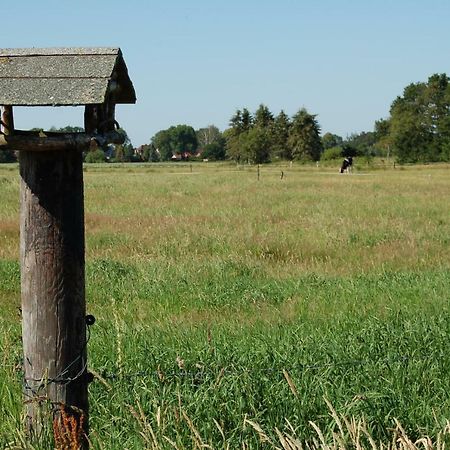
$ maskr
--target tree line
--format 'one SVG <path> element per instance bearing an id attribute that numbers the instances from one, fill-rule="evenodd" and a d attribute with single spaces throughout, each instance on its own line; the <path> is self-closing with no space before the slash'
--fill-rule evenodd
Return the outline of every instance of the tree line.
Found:
<path id="1" fill-rule="evenodd" d="M 264 163 L 279 159 L 308 161 L 309 160 L 319 160 L 326 144 L 329 133 L 320 138 L 320 126 L 315 115 L 308 113 L 306 109 L 302 108 L 291 118 L 282 110 L 277 116 L 272 113 L 266 105 L 261 104 L 253 115 L 247 108 L 238 109 L 230 119 L 229 128 L 222 132 L 213 124 L 197 130 L 187 125 L 177 125 L 157 132 L 152 138 L 150 144 L 140 147 L 139 152 L 144 160 L 155 161 L 179 160 L 197 158 L 212 160 L 232 160 L 243 163 Z M 341 137 L 339 142 L 343 141 Z"/>
<path id="2" fill-rule="evenodd" d="M 119 130 L 125 135 L 124 145 L 107 145 L 94 152 L 86 152 L 85 162 L 112 161 L 120 162 L 127 161 L 161 161 L 195 159 L 210 160 L 232 160 L 242 163 L 263 163 L 278 160 L 316 161 L 340 158 L 347 156 L 363 156 L 369 160 L 375 156 L 394 157 L 400 163 L 450 161 L 450 78 L 444 73 L 431 75 L 426 82 L 410 83 L 391 104 L 389 117 L 377 120 L 372 131 L 351 134 L 345 138 L 329 132 L 322 135 L 316 114 L 311 114 L 304 107 L 290 118 L 282 109 L 276 116 L 263 104 L 252 114 L 248 108 L 238 109 L 230 119 L 228 128 L 222 132 L 213 124 L 196 130 L 187 124 L 173 126 L 157 132 L 147 144 L 134 149 L 125 130 Z M 9 151 L 0 151 L 0 162 L 16 162 L 16 153 Z M 82 127 L 67 127 L 50 130 L 68 132 L 83 131 Z"/>
<path id="3" fill-rule="evenodd" d="M 389 117 L 377 120 L 372 131 L 351 134 L 345 138 L 328 132 L 321 136 L 321 128 L 315 115 L 302 108 L 290 118 L 283 110 L 275 116 L 266 105 L 261 104 L 253 114 L 246 108 L 238 109 L 230 119 L 229 127 L 221 133 L 214 125 L 196 131 L 187 125 L 181 125 L 157 132 L 148 146 L 150 155 L 149 159 L 155 161 L 172 159 L 177 154 L 182 159 L 195 155 L 207 159 L 230 159 L 237 162 L 264 163 L 280 159 L 285 160 L 312 161 L 335 159 L 347 156 L 359 156 L 369 160 L 375 156 L 386 157 L 395 157 L 398 162 L 403 163 L 450 161 L 450 78 L 445 73 L 431 75 L 426 82 L 412 83 L 405 87 L 402 95 L 398 96 L 391 104 Z"/>
<path id="4" fill-rule="evenodd" d="M 238 109 L 230 119 L 229 128 L 222 132 L 214 124 L 197 130 L 187 125 L 177 125 L 157 132 L 152 138 L 150 143 L 137 149 L 142 161 L 160 161 L 196 159 L 223 160 L 232 160 L 238 163 L 260 164 L 278 160 L 317 161 L 321 159 L 334 159 L 346 156 L 363 156 L 370 158 L 380 153 L 375 149 L 375 132 L 364 132 L 351 135 L 345 139 L 329 132 L 321 136 L 321 129 L 316 115 L 310 113 L 303 107 L 290 118 L 282 109 L 278 115 L 272 113 L 266 105 L 261 104 L 255 112 L 251 113 L 248 108 Z"/>

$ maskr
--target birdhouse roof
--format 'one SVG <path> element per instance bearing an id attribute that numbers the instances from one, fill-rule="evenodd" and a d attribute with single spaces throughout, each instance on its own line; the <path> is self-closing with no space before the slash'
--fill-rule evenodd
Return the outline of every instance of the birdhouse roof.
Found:
<path id="1" fill-rule="evenodd" d="M 0 105 L 35 106 L 53 106 L 99 104 L 109 101 L 113 103 L 136 103 L 135 89 L 128 75 L 128 71 L 120 48 L 32 48 L 30 49 L 0 49 Z"/>

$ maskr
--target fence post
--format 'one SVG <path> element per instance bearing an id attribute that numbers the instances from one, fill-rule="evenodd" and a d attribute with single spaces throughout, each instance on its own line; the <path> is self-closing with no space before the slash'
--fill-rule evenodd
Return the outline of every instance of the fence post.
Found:
<path id="1" fill-rule="evenodd" d="M 69 418 L 73 428 L 73 439 L 77 439 L 78 448 L 87 448 L 88 415 L 85 283 L 83 181 L 82 153 L 78 151 L 19 151 L 21 186 L 20 227 L 20 245 L 24 370 L 27 428 L 33 438 L 39 438 L 43 426 L 41 417 L 50 402 L 56 441 L 65 430 L 61 415 Z"/>

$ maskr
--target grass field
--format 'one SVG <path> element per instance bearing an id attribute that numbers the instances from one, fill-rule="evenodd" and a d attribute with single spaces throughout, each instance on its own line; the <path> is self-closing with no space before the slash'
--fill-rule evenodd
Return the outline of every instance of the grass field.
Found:
<path id="1" fill-rule="evenodd" d="M 339 175 L 336 168 L 300 166 L 262 166 L 259 182 L 255 167 L 209 164 L 183 165 L 90 165 L 85 167 L 87 310 L 97 318 L 88 344 L 90 366 L 98 376 L 90 386 L 91 422 L 93 449 L 186 448 L 262 448 L 283 447 L 281 435 L 312 443 L 317 434 L 310 422 L 314 422 L 331 443 L 335 432 L 350 439 L 351 432 L 340 431 L 338 417 L 362 419 L 364 430 L 377 441 L 391 442 L 396 418 L 412 440 L 428 434 L 435 442 L 450 418 L 450 167 L 441 165 L 365 171 L 361 168 L 352 175 Z M 0 164 L 0 280 L 0 420 L 0 448 L 25 448 L 21 426 L 21 371 L 18 194 L 18 167 Z"/>

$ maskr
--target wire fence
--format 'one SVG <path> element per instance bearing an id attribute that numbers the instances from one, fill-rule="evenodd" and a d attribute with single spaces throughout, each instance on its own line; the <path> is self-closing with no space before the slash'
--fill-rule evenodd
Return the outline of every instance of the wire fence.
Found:
<path id="1" fill-rule="evenodd" d="M 377 365 L 387 366 L 397 364 L 403 365 L 426 362 L 430 360 L 430 356 L 420 358 L 405 356 L 374 359 L 357 359 L 310 364 L 302 363 L 287 366 L 259 367 L 245 367 L 236 365 L 207 367 L 199 364 L 194 368 L 176 368 L 168 370 L 160 367 L 153 367 L 137 371 L 127 371 L 123 368 L 113 371 L 105 369 L 94 369 L 83 363 L 82 369 L 73 377 L 66 376 L 71 366 L 68 366 L 55 377 L 29 380 L 25 378 L 24 389 L 33 390 L 27 382 L 39 383 L 40 389 L 51 383 L 67 384 L 75 381 L 85 375 L 86 370 L 99 380 L 113 381 L 122 381 L 154 377 L 160 380 L 167 381 L 173 379 L 205 379 L 216 376 L 255 374 L 262 375 L 282 374 L 284 372 L 294 373 L 342 368 L 352 368 Z M 19 375 L 23 375 L 23 367 L 20 363 L 3 367 L 12 369 Z"/>
<path id="2" fill-rule="evenodd" d="M 359 368 L 376 365 L 381 366 L 418 364 L 430 361 L 434 356 L 429 354 L 425 355 L 416 354 L 412 356 L 404 355 L 376 358 L 364 358 L 310 363 L 284 364 L 280 363 L 272 366 L 257 366 L 249 367 L 234 363 L 224 366 L 216 365 L 212 366 L 199 363 L 186 363 L 180 358 L 176 358 L 176 367 L 170 368 L 164 368 L 158 365 L 135 371 L 127 371 L 125 366 L 119 366 L 114 370 L 107 368 L 94 369 L 88 366 L 87 361 L 84 356 L 91 334 L 90 327 L 93 323 L 87 323 L 86 330 L 86 342 L 78 355 L 64 368 L 56 376 L 37 379 L 28 379 L 23 377 L 24 372 L 22 363 L 3 365 L 3 369 L 9 368 L 22 378 L 25 395 L 32 397 L 37 395 L 51 383 L 62 384 L 68 384 L 79 380 L 84 377 L 90 382 L 96 379 L 109 387 L 110 383 L 152 378 L 161 381 L 193 380 L 197 382 L 229 375 L 248 375 L 269 376 L 282 375 L 286 373 L 296 374 L 309 371 L 331 370 L 341 368 Z M 71 374 L 73 368 L 78 368 L 76 374 Z"/>
<path id="3" fill-rule="evenodd" d="M 184 362 L 179 362 L 178 367 L 170 369 L 159 367 L 151 367 L 136 371 L 127 371 L 125 367 L 117 368 L 116 370 L 91 368 L 84 361 L 82 369 L 76 375 L 71 377 L 67 376 L 71 365 L 69 365 L 55 377 L 36 380 L 23 379 L 23 368 L 21 364 L 12 365 L 8 366 L 14 370 L 18 377 L 22 378 L 24 391 L 29 393 L 30 397 L 38 395 L 46 387 L 52 383 L 58 383 L 67 384 L 78 380 L 87 374 L 90 381 L 98 381 L 108 387 L 112 384 L 126 382 L 130 383 L 137 380 L 145 380 L 151 378 L 160 382 L 202 382 L 228 376 L 261 376 L 272 377 L 281 376 L 287 374 L 298 375 L 304 372 L 321 371 L 327 371 L 344 368 L 353 369 L 371 366 L 390 366 L 399 365 L 406 366 L 410 364 L 420 364 L 431 360 L 432 355 L 414 356 L 399 355 L 394 357 L 357 359 L 352 359 L 341 361 L 333 361 L 313 363 L 301 363 L 297 364 L 251 367 L 230 364 L 226 366 L 208 366 L 197 363 L 190 367 L 184 367 Z M 72 364 L 78 362 L 79 357 Z"/>
<path id="4" fill-rule="evenodd" d="M 321 161 L 309 163 L 302 163 L 286 161 L 278 162 L 270 164 L 242 163 L 224 162 L 225 161 L 216 162 L 212 161 L 206 162 L 178 162 L 150 163 L 136 162 L 113 164 L 107 166 L 107 170 L 136 169 L 146 171 L 176 175 L 205 174 L 210 173 L 227 172 L 229 173 L 236 172 L 260 174 L 273 174 L 286 176 L 291 172 L 307 172 L 312 174 L 327 171 L 328 174 L 338 173 L 343 159 Z M 437 168 L 448 167 L 449 165 L 445 163 L 400 163 L 391 158 L 380 158 L 368 159 L 363 157 L 359 157 L 354 160 L 354 173 L 376 170 L 394 170 L 399 169 L 404 170 L 410 168 Z M 98 166 L 89 164 L 84 169 L 89 171 L 104 170 L 105 166 L 103 165 Z"/>
<path id="5" fill-rule="evenodd" d="M 188 368 L 181 367 L 169 370 L 158 367 L 154 367 L 134 372 L 128 372 L 122 368 L 115 371 L 99 370 L 89 369 L 96 379 L 103 383 L 128 382 L 138 379 L 147 379 L 152 377 L 160 381 L 187 381 L 191 380 L 197 382 L 219 377 L 223 377 L 228 375 L 239 376 L 245 375 L 272 376 L 291 374 L 298 374 L 304 372 L 318 371 L 342 368 L 355 368 L 372 365 L 385 366 L 398 365 L 417 364 L 426 362 L 430 360 L 430 356 L 417 357 L 403 356 L 381 358 L 377 359 L 351 359 L 343 361 L 334 361 L 310 364 L 302 363 L 291 365 L 284 365 L 268 367 L 245 367 L 236 365 L 222 366 L 202 366 L 198 364 L 198 367 Z"/>

